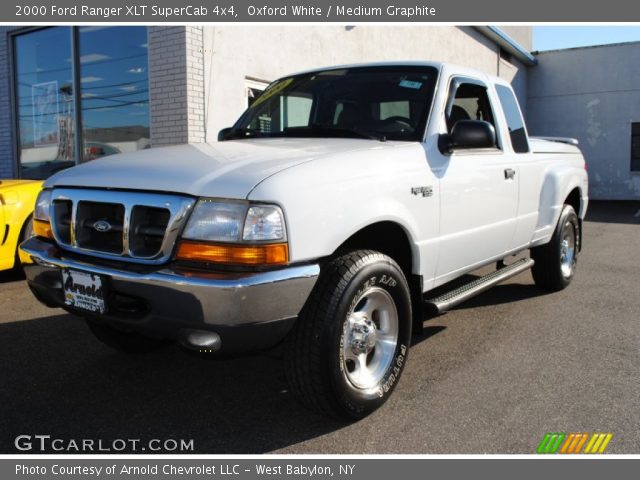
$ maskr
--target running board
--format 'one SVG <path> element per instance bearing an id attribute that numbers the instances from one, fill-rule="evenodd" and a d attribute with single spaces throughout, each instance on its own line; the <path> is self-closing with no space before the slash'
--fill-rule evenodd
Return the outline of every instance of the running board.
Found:
<path id="1" fill-rule="evenodd" d="M 435 298 L 425 300 L 425 303 L 437 313 L 442 313 L 452 308 L 476 295 L 481 293 L 498 284 L 531 268 L 534 264 L 534 260 L 530 258 L 523 258 L 510 265 L 501 268 L 482 277 L 472 281 L 458 288 L 443 294 Z"/>

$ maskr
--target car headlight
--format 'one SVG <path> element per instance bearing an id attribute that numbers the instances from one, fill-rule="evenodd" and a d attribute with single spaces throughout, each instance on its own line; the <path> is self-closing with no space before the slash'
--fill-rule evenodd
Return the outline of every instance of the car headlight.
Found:
<path id="1" fill-rule="evenodd" d="M 195 240 L 202 240 L 214 242 L 239 242 L 243 223 L 247 208 L 247 203 L 235 203 L 204 199 L 198 202 L 188 222 L 183 234 L 183 238 Z"/>
<path id="2" fill-rule="evenodd" d="M 52 192 L 51 190 L 42 190 L 37 197 L 33 215 L 33 227 L 34 235 L 43 238 L 53 239 L 54 237 L 50 220 L 50 212 Z"/>
<path id="3" fill-rule="evenodd" d="M 255 265 L 253 266 L 283 264 L 288 262 L 288 246 L 283 212 L 277 205 L 253 204 L 246 201 L 229 201 L 214 199 L 200 199 L 197 204 L 183 232 L 176 258 L 184 260 L 224 264 Z"/>
<path id="4" fill-rule="evenodd" d="M 248 210 L 244 224 L 243 233 L 243 241 L 274 241 L 285 240 L 285 231 L 283 215 L 281 209 L 276 206 L 251 206 Z"/>
<path id="5" fill-rule="evenodd" d="M 52 192 L 51 190 L 42 190 L 37 197 L 33 217 L 34 219 L 45 222 L 50 222 L 50 211 Z"/>

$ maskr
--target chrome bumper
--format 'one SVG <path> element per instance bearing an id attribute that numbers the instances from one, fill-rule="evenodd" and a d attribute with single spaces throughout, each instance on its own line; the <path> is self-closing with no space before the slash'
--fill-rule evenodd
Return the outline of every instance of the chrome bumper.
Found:
<path id="1" fill-rule="evenodd" d="M 199 329 L 218 331 L 222 328 L 245 327 L 294 319 L 298 315 L 316 282 L 319 272 L 319 265 L 294 266 L 275 271 L 261 272 L 195 272 L 170 267 L 158 268 L 137 266 L 118 267 L 82 256 L 68 253 L 47 242 L 32 237 L 21 245 L 20 249 L 34 261 L 25 267 L 28 284 L 38 299 L 45 304 L 64 308 L 74 313 L 85 314 L 64 305 L 61 270 L 67 268 L 101 275 L 105 279 L 108 294 L 107 313 L 97 318 L 109 322 L 116 322 L 136 330 L 175 338 L 179 329 Z M 118 301 L 127 307 L 120 312 Z"/>

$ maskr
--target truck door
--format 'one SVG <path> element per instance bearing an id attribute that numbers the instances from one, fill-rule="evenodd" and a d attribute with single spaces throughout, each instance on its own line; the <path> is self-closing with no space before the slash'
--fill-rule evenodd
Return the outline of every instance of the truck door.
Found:
<path id="1" fill-rule="evenodd" d="M 496 84 L 495 88 L 504 116 L 509 135 L 509 140 L 517 165 L 519 196 L 516 229 L 509 249 L 518 249 L 526 247 L 533 237 L 538 221 L 542 175 L 543 171 L 530 150 L 526 126 L 516 98 L 513 91 L 509 86 Z"/>
<path id="2" fill-rule="evenodd" d="M 451 80 L 446 107 L 444 111 L 446 128 L 450 134 L 454 124 L 461 120 L 483 120 L 492 124 L 496 131 L 497 144 L 491 148 L 456 150 L 446 156 L 441 176 L 440 251 L 436 279 L 440 283 L 457 274 L 499 256 L 506 251 L 511 243 L 515 231 L 518 200 L 518 189 L 517 166 L 510 150 L 505 149 L 500 127 L 486 84 L 478 80 L 465 77 L 456 77 Z"/>

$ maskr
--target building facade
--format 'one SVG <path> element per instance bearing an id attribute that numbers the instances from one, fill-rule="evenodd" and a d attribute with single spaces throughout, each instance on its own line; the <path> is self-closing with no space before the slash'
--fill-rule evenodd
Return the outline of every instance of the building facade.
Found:
<path id="1" fill-rule="evenodd" d="M 536 55 L 539 64 L 529 70 L 527 92 L 527 116 L 529 132 L 533 134 L 573 137 L 578 139 L 588 165 L 590 180 L 590 196 L 599 199 L 623 200 L 640 199 L 640 42 L 560 50 L 543 52 Z"/>

